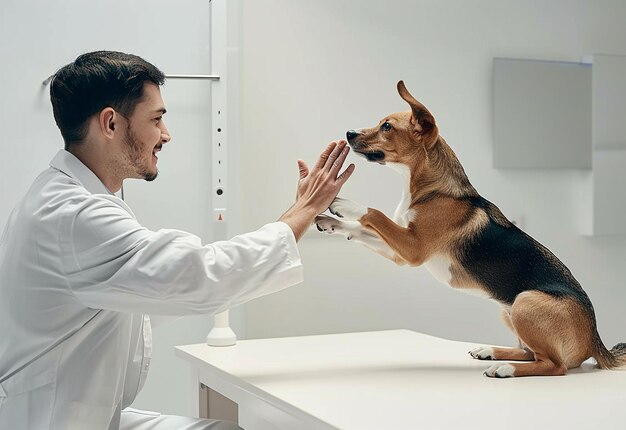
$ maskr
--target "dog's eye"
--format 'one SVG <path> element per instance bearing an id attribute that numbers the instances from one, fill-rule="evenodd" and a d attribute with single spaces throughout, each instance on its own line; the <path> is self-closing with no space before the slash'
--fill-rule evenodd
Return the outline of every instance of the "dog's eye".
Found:
<path id="1" fill-rule="evenodd" d="M 388 131 L 392 129 L 392 128 L 391 124 L 387 122 L 384 122 L 381 127 L 383 129 L 381 130 Z"/>

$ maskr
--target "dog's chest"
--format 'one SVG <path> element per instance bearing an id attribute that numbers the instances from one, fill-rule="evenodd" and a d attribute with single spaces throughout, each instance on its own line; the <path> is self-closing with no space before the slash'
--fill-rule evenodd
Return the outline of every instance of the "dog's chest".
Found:
<path id="1" fill-rule="evenodd" d="M 451 260 L 443 255 L 439 254 L 434 256 L 426 262 L 424 264 L 433 277 L 439 281 L 458 290 L 474 296 L 490 298 L 492 297 L 486 290 L 475 283 L 469 282 L 459 283 L 459 278 L 454 276 L 451 269 L 452 265 Z"/>
<path id="2" fill-rule="evenodd" d="M 451 261 L 446 256 L 440 255 L 436 255 L 423 264 L 435 279 L 449 286 L 452 279 L 451 266 Z"/>
<path id="3" fill-rule="evenodd" d="M 397 163 L 387 163 L 403 177 L 403 187 L 400 201 L 394 213 L 394 221 L 399 225 L 406 228 L 410 222 L 415 218 L 415 210 L 409 209 L 411 204 L 411 195 L 409 189 L 410 172 L 407 166 Z"/>
<path id="4" fill-rule="evenodd" d="M 406 228 L 411 221 L 415 218 L 415 212 L 413 209 L 409 209 L 410 203 L 410 194 L 406 193 L 403 196 L 394 214 L 394 221 L 399 225 Z"/>

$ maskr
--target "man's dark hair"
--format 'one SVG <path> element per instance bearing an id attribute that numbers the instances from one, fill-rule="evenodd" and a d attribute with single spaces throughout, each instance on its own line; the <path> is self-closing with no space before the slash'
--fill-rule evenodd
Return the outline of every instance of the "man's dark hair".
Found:
<path id="1" fill-rule="evenodd" d="M 89 118 L 107 107 L 111 107 L 126 117 L 131 116 L 135 107 L 142 98 L 144 83 L 149 82 L 161 86 L 165 81 L 165 75 L 155 66 L 135 55 L 112 51 L 97 51 L 81 55 L 73 62 L 61 68 L 53 75 L 50 87 L 50 94 L 55 121 L 60 130 L 65 142 L 65 149 L 82 142 L 86 136 Z"/>

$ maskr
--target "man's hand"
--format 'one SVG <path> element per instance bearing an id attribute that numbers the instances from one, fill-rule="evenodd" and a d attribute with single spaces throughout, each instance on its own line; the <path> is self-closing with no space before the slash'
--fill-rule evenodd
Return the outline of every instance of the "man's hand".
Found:
<path id="1" fill-rule="evenodd" d="M 316 216 L 326 210 L 337 195 L 344 184 L 348 180 L 355 168 L 354 164 L 350 164 L 343 173 L 339 174 L 350 149 L 345 140 L 337 142 L 331 142 L 322 153 L 311 172 L 304 161 L 298 159 L 299 177 L 295 204 L 279 219 L 291 227 L 297 240 L 299 240 Z"/>

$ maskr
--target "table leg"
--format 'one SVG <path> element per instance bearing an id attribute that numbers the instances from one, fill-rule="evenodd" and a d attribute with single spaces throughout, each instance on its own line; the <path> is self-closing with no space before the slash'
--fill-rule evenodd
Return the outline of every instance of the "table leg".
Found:
<path id="1" fill-rule="evenodd" d="M 207 386 L 203 384 L 200 384 L 199 389 L 199 416 L 202 418 L 206 418 L 232 421 L 230 422 L 238 423 L 238 404 Z"/>

